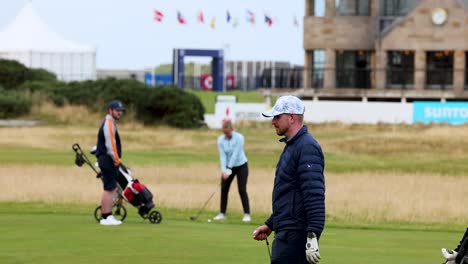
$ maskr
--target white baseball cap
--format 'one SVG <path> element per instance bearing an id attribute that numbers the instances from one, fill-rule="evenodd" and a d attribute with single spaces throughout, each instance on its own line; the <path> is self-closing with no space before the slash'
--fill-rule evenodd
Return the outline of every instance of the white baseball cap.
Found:
<path id="1" fill-rule="evenodd" d="M 304 104 L 298 97 L 289 95 L 287 96 L 282 96 L 278 98 L 274 106 L 271 110 L 262 112 L 263 117 L 273 117 L 282 114 L 304 114 L 305 108 Z"/>

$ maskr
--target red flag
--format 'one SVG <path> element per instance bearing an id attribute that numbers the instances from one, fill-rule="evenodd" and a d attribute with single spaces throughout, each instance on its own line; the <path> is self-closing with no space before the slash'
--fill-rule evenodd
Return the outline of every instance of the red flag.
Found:
<path id="1" fill-rule="evenodd" d="M 202 11 L 199 11 L 198 15 L 197 16 L 197 21 L 200 23 L 204 23 L 204 16 Z"/>
<path id="2" fill-rule="evenodd" d="M 272 26 L 273 21 L 272 18 L 267 15 L 265 15 L 265 23 L 269 24 L 268 25 L 268 26 Z"/>
<path id="3" fill-rule="evenodd" d="M 164 14 L 160 11 L 158 10 L 154 10 L 154 20 L 158 22 L 162 22 L 163 18 L 164 18 Z"/>
<path id="4" fill-rule="evenodd" d="M 178 10 L 177 13 L 177 19 L 180 24 L 187 24 L 187 22 L 183 16 Z"/>

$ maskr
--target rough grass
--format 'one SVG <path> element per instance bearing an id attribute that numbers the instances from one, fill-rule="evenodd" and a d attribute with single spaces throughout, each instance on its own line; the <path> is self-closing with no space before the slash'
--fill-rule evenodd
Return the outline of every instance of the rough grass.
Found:
<path id="1" fill-rule="evenodd" d="M 430 175 L 358 174 L 327 174 L 326 180 L 327 190 L 327 214 L 329 221 L 352 224 L 361 223 L 420 223 L 424 224 L 459 223 L 466 223 L 468 219 L 468 212 L 461 210 L 460 198 L 467 194 L 468 177 Z M 12 165 L 0 167 L 0 186 L 4 187 L 0 195 L 0 201 L 18 201 L 22 202 L 39 201 L 50 203 L 98 203 L 101 192 L 101 181 L 95 178 L 90 168 L 43 166 L 25 166 Z M 182 167 L 160 166 L 137 167 L 133 169 L 134 176 L 147 185 L 154 194 L 157 206 L 166 208 L 197 209 L 207 200 L 212 193 L 217 192 L 206 208 L 210 211 L 219 210 L 219 180 L 217 165 L 191 165 Z M 271 212 L 271 194 L 274 170 L 251 168 L 248 185 L 252 211 L 255 215 L 266 215 Z M 228 212 L 242 213 L 242 208 L 236 185 L 234 181 L 230 194 Z"/>

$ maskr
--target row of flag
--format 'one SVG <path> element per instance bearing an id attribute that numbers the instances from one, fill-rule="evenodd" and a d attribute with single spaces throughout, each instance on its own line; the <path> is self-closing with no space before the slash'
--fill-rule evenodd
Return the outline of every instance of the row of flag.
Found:
<path id="1" fill-rule="evenodd" d="M 226 23 L 232 24 L 233 27 L 237 27 L 239 23 L 237 17 L 232 17 L 228 10 L 226 13 Z M 255 13 L 249 10 L 246 10 L 246 22 L 250 24 L 254 25 L 256 21 Z M 162 11 L 158 10 L 154 10 L 154 20 L 159 23 L 164 22 L 165 15 Z M 184 25 L 188 24 L 188 22 L 184 15 L 179 11 L 177 11 L 176 16 L 178 24 Z M 196 16 L 197 23 L 205 24 L 205 17 L 203 11 L 199 11 Z M 270 27 L 275 23 L 272 17 L 266 14 L 264 16 L 264 23 Z M 210 27 L 214 29 L 216 26 L 216 19 L 214 16 L 210 21 Z M 299 25 L 298 19 L 295 15 L 293 18 L 293 26 L 298 27 Z"/>

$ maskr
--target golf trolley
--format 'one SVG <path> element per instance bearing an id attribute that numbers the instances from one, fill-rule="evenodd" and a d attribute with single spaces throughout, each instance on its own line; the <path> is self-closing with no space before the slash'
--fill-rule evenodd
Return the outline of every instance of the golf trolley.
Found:
<path id="1" fill-rule="evenodd" d="M 468 236 L 467 236 L 462 239 L 461 244 L 458 250 L 458 254 L 455 260 L 448 260 L 441 264 L 450 264 L 454 263 L 459 264 L 468 264 Z"/>
<path id="2" fill-rule="evenodd" d="M 112 209 L 112 213 L 117 220 L 124 221 L 127 215 L 127 210 L 122 202 L 125 201 L 138 208 L 138 213 L 144 220 L 148 219 L 150 223 L 159 224 L 162 220 L 162 215 L 159 211 L 152 209 L 154 208 L 153 197 L 152 193 L 142 184 L 136 179 L 132 179 L 131 171 L 122 164 L 119 167 L 119 172 L 117 178 L 117 196 L 115 199 Z M 76 143 L 71 146 L 75 153 L 75 164 L 80 167 L 86 162 L 96 174 L 96 178 L 100 178 L 102 181 L 102 175 L 91 162 L 82 150 L 79 144 Z M 101 218 L 101 206 L 98 206 L 94 211 L 94 217 L 99 222 Z M 94 149 L 91 154 L 95 155 Z"/>

